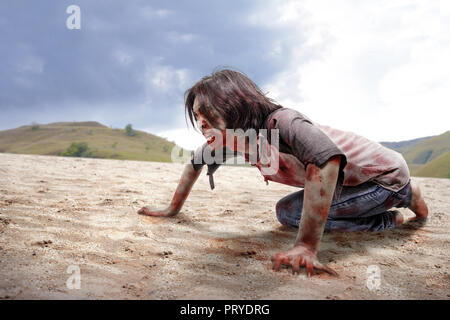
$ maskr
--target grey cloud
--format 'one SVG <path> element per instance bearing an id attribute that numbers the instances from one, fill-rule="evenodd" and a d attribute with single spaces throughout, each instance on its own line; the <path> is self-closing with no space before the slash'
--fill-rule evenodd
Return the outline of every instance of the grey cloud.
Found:
<path id="1" fill-rule="evenodd" d="M 167 129 L 182 124 L 179 117 L 172 116 L 183 111 L 182 106 L 184 91 L 197 80 L 218 66 L 231 66 L 243 71 L 259 84 L 265 83 L 275 74 L 287 66 L 290 56 L 288 30 L 248 24 L 248 16 L 255 8 L 255 1 L 232 2 L 222 1 L 94 1 L 80 0 L 75 3 L 81 7 L 81 30 L 68 30 L 65 24 L 67 17 L 66 8 L 75 1 L 9 1 L 0 3 L 2 35 L 0 46 L 0 59 L 3 76 L 0 80 L 0 130 L 36 121 L 40 122 L 82 120 L 95 120 L 115 126 L 123 126 L 130 121 L 136 128 L 153 127 L 157 130 Z M 279 57 L 269 56 L 274 44 L 281 41 L 286 48 Z"/>

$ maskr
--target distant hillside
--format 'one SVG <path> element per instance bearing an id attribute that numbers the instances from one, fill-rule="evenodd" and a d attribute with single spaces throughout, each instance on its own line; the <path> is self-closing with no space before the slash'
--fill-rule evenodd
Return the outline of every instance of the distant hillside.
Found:
<path id="1" fill-rule="evenodd" d="M 381 144 L 385 146 L 401 153 L 402 153 L 422 142 L 431 138 L 435 136 L 428 136 L 430 137 L 425 137 L 411 140 L 396 142 L 380 142 Z"/>
<path id="2" fill-rule="evenodd" d="M 450 149 L 450 130 L 440 135 L 416 139 L 407 141 L 395 142 L 380 142 L 385 146 L 400 152 L 404 157 L 408 164 L 412 175 L 416 176 L 433 177 L 450 178 L 450 163 L 449 159 Z"/>
<path id="3" fill-rule="evenodd" d="M 29 125 L 10 130 L 0 131 L 0 152 L 28 154 L 49 155 L 60 155 L 68 149 L 74 142 L 87 144 L 89 150 L 86 154 L 91 157 L 100 158 L 156 161 L 163 162 L 171 162 L 170 155 L 175 144 L 155 135 L 147 133 L 142 131 L 134 130 L 135 136 L 128 136 L 125 129 L 112 129 L 97 122 L 60 122 L 43 125 Z"/>
<path id="4" fill-rule="evenodd" d="M 424 141 L 409 149 L 405 150 L 404 155 L 406 160 L 411 163 L 418 164 L 425 164 L 430 161 L 436 158 L 450 150 L 450 131 L 447 132 Z"/>
<path id="5" fill-rule="evenodd" d="M 84 156 L 100 158 L 155 161 L 164 162 L 171 162 L 170 155 L 175 144 L 155 135 L 133 129 L 135 136 L 129 136 L 125 129 L 112 129 L 97 122 L 59 122 L 43 125 L 29 125 L 10 130 L 0 131 L 0 152 L 45 155 L 61 155 L 64 151 L 67 155 L 72 144 L 87 145 L 88 149 Z M 397 142 L 380 142 L 385 146 L 402 153 L 409 166 L 412 175 L 416 176 L 450 178 L 450 130 L 441 135 Z M 189 150 L 184 150 L 184 156 L 189 154 Z"/>
<path id="6" fill-rule="evenodd" d="M 416 170 L 414 176 L 430 177 L 439 177 L 450 178 L 450 151 L 445 153 L 430 161 Z"/>

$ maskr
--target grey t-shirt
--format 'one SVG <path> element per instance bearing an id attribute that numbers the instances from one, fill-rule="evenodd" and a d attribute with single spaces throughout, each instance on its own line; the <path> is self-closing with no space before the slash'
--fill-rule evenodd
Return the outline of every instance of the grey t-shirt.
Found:
<path id="1" fill-rule="evenodd" d="M 308 164 L 312 163 L 321 168 L 332 156 L 341 155 L 341 168 L 340 181 L 342 181 L 343 175 L 342 169 L 345 167 L 346 161 L 344 153 L 335 145 L 331 139 L 312 123 L 309 119 L 293 109 L 282 108 L 275 111 L 268 116 L 264 128 L 267 129 L 279 129 L 279 138 L 280 172 L 287 176 L 296 176 L 298 179 L 284 179 L 287 184 L 303 187 L 304 174 L 297 175 L 305 170 Z M 206 164 L 202 159 L 204 149 L 210 147 L 205 143 L 195 151 L 191 161 L 195 170 Z M 283 161 L 284 155 L 289 154 L 295 156 L 301 164 L 294 166 L 289 166 L 290 171 L 294 170 L 296 172 L 287 172 L 287 167 L 282 165 L 287 161 Z M 219 163 L 208 164 L 208 174 L 210 178 L 211 189 L 215 188 L 214 187 L 212 176 L 220 165 Z M 222 151 L 225 160 L 239 154 L 225 147 Z M 276 179 L 277 173 L 265 179 L 285 183 Z M 261 171 L 260 166 L 256 165 Z"/>

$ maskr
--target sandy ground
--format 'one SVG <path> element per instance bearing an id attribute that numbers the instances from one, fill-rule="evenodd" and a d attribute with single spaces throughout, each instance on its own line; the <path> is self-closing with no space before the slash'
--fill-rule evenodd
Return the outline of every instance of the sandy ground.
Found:
<path id="1" fill-rule="evenodd" d="M 413 178 L 421 187 L 432 214 L 425 226 L 405 225 L 395 230 L 378 233 L 326 233 L 320 246 L 319 259 L 339 272 L 338 279 L 323 273 L 308 279 L 303 270 L 300 275 L 293 275 L 287 267 L 276 273 L 271 270 L 270 256 L 293 246 L 297 230 L 280 226 L 274 214 L 275 204 L 279 198 L 298 189 L 274 183 L 266 185 L 257 168 L 221 167 L 215 174 L 216 188 L 211 192 L 205 170 L 201 175 L 181 213 L 174 218 L 158 218 L 141 216 L 135 213 L 143 205 L 162 207 L 168 204 L 182 172 L 181 164 L 0 154 L 0 298 L 7 299 L 450 299 L 450 179 Z M 380 271 L 378 289 L 369 290 L 367 268 L 376 265 Z M 69 289 L 66 283 L 73 271 L 70 266 L 80 269 L 80 289 Z M 408 209 L 402 209 L 403 214 L 412 215 Z"/>

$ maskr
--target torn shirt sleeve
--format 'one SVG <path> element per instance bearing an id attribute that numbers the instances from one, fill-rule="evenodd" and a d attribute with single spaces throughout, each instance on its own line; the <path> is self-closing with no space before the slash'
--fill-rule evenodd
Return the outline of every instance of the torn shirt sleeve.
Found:
<path id="1" fill-rule="evenodd" d="M 339 198 L 343 183 L 344 177 L 344 168 L 347 162 L 346 156 L 326 134 L 311 121 L 295 110 L 295 114 L 277 118 L 277 126 L 279 130 L 280 138 L 288 144 L 292 151 L 293 155 L 297 157 L 303 164 L 306 170 L 307 166 L 311 163 L 315 164 L 317 167 L 322 168 L 329 159 L 335 156 L 341 156 L 341 161 L 335 195 L 336 199 Z"/>

